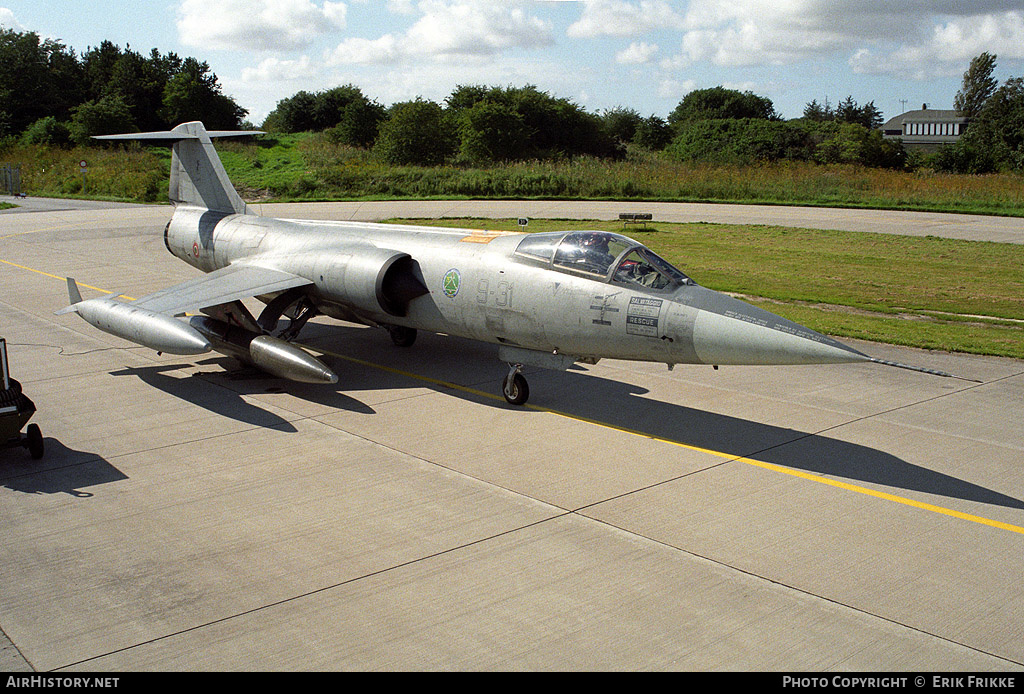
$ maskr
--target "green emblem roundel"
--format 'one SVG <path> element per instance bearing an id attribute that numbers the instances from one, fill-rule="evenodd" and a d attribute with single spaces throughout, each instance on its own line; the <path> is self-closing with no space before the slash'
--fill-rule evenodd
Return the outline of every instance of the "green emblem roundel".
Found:
<path id="1" fill-rule="evenodd" d="M 445 275 L 443 279 L 443 290 L 445 295 L 450 298 L 454 298 L 458 293 L 460 287 L 461 277 L 460 272 L 456 269 L 450 269 Z"/>

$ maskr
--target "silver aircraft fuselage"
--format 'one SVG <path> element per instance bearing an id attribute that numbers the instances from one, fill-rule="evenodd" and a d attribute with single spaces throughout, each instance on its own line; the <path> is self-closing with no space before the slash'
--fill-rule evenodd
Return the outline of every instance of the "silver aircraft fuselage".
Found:
<path id="1" fill-rule="evenodd" d="M 866 356 L 802 326 L 688 280 L 657 289 L 615 279 L 616 256 L 604 275 L 517 252 L 526 234 L 381 224 L 273 219 L 249 215 L 217 215 L 200 208 L 178 208 L 164 235 L 167 247 L 174 255 L 207 273 L 243 260 L 308 278 L 314 285 L 309 293 L 320 313 L 337 318 L 437 332 L 533 351 L 571 356 L 581 361 L 608 358 L 680 364 L 799 364 L 864 361 Z M 428 291 L 410 300 L 401 315 L 386 310 L 374 293 L 382 262 L 393 253 L 407 254 L 415 262 L 412 271 Z M 619 235 L 610 235 L 622 240 L 621 257 L 643 245 Z"/>
<path id="2" fill-rule="evenodd" d="M 387 328 L 396 346 L 411 346 L 419 329 L 498 344 L 498 357 L 509 364 L 502 391 L 509 403 L 523 404 L 530 394 L 522 366 L 562 369 L 607 358 L 679 364 L 741 365 L 783 365 L 866 361 L 881 362 L 787 319 L 701 286 L 641 244 L 622 235 L 598 231 L 568 231 L 531 234 L 431 228 L 401 225 L 273 219 L 254 215 L 234 190 L 211 139 L 258 134 L 238 131 L 207 131 L 201 122 L 191 122 L 167 131 L 101 136 L 97 139 L 170 143 L 172 150 L 169 198 L 177 207 L 165 230 L 165 245 L 173 254 L 206 273 L 128 303 L 112 297 L 83 300 L 75 280 L 68 278 L 69 305 L 57 313 L 73 312 L 101 330 L 154 349 L 179 354 L 200 354 L 212 349 L 233 356 L 277 376 L 301 382 L 337 383 L 335 372 L 293 341 L 308 319 L 317 314 Z M 257 319 L 241 301 L 252 296 L 267 304 Z M 291 319 L 285 329 L 277 328 L 281 316 Z"/>

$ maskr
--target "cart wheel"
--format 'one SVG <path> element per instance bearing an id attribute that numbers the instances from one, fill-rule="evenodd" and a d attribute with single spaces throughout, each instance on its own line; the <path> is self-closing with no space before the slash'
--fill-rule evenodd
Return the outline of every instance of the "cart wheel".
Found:
<path id="1" fill-rule="evenodd" d="M 43 438 L 40 429 L 37 424 L 33 423 L 28 425 L 26 432 L 28 441 L 28 448 L 32 459 L 37 460 L 43 456 L 44 450 Z"/>
<path id="2" fill-rule="evenodd" d="M 19 399 L 22 393 L 22 388 L 20 382 L 16 381 L 14 378 L 9 379 L 10 384 L 10 388 L 5 390 L 0 389 L 0 406 L 8 406 L 17 405 Z"/>

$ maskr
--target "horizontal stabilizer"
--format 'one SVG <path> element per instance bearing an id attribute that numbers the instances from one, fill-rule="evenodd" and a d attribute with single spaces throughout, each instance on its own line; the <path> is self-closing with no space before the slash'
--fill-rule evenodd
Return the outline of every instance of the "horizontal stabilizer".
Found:
<path id="1" fill-rule="evenodd" d="M 113 141 L 140 141 L 163 142 L 172 146 L 172 158 L 170 172 L 169 199 L 176 204 L 182 204 L 230 214 L 246 214 L 246 206 L 235 190 L 212 144 L 212 138 L 261 135 L 263 131 L 207 131 L 201 121 L 180 124 L 170 131 L 160 131 L 94 136 L 94 139 Z"/>
<path id="2" fill-rule="evenodd" d="M 98 136 L 93 136 L 93 139 L 117 141 L 142 141 L 149 140 L 156 141 L 175 142 L 185 140 L 197 140 L 201 138 L 196 134 L 178 131 L 152 131 L 150 132 L 128 133 Z M 265 134 L 265 131 L 207 131 L 206 134 L 211 138 L 236 137 L 259 135 Z"/>

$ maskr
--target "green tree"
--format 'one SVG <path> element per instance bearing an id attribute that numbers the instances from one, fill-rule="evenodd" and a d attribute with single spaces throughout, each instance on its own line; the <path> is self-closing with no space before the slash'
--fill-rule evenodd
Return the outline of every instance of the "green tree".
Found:
<path id="1" fill-rule="evenodd" d="M 209 130 L 240 128 L 242 120 L 248 112 L 222 93 L 216 75 L 210 72 L 209 65 L 205 62 L 200 62 L 193 58 L 187 58 L 183 63 L 180 71 L 169 80 L 164 89 L 162 115 L 165 121 L 174 124 L 196 120 L 202 120 Z"/>
<path id="2" fill-rule="evenodd" d="M 816 99 L 808 103 L 805 107 L 803 113 L 803 118 L 815 122 L 827 122 L 835 120 L 835 111 L 831 106 L 826 98 L 824 105 L 818 103 Z"/>
<path id="3" fill-rule="evenodd" d="M 365 99 L 361 101 L 353 100 L 341 109 L 339 123 L 328 131 L 330 137 L 333 141 L 356 147 L 367 148 L 371 147 L 377 138 L 380 125 L 387 117 L 387 111 L 378 104 Z"/>
<path id="4" fill-rule="evenodd" d="M 88 98 L 98 99 L 105 95 L 107 85 L 110 81 L 115 66 L 120 59 L 122 54 L 121 49 L 110 41 L 105 39 L 97 48 L 90 48 L 83 54 L 82 61 Z"/>
<path id="5" fill-rule="evenodd" d="M 869 129 L 875 129 L 881 126 L 883 121 L 881 112 L 875 106 L 873 101 L 861 106 L 850 96 L 847 96 L 835 109 L 835 120 L 840 122 L 860 125 Z"/>
<path id="6" fill-rule="evenodd" d="M 986 173 L 1002 170 L 1024 172 L 1024 78 L 1015 77 L 1009 79 L 1000 87 L 993 92 L 958 142 L 941 150 L 937 158 L 937 165 L 942 169 L 962 173 Z"/>
<path id="7" fill-rule="evenodd" d="M 43 40 L 34 32 L 23 33 L 0 28 L 0 110 L 6 114 L 6 126 L 10 133 L 19 133 L 41 118 L 51 116 L 63 121 L 69 117 L 71 109 L 80 102 L 84 94 L 82 69 L 73 52 L 57 41 Z"/>
<path id="8" fill-rule="evenodd" d="M 26 129 L 22 134 L 21 139 L 22 143 L 61 146 L 67 145 L 70 141 L 70 132 L 67 124 L 59 121 L 52 115 L 38 120 Z"/>
<path id="9" fill-rule="evenodd" d="M 306 91 L 300 91 L 290 97 L 280 100 L 273 111 L 269 114 L 263 124 L 263 128 L 267 130 L 287 133 L 304 132 L 309 132 L 315 129 L 314 119 L 312 114 L 316 105 L 316 95 Z"/>
<path id="10" fill-rule="evenodd" d="M 644 118 L 634 109 L 620 107 L 603 113 L 601 117 L 605 131 L 619 146 L 634 144 L 646 149 L 659 150 L 664 148 L 672 138 L 671 130 L 663 119 L 655 115 Z"/>
<path id="11" fill-rule="evenodd" d="M 849 95 L 834 108 L 830 105 L 827 97 L 823 105 L 814 100 L 805 105 L 803 119 L 813 122 L 836 122 L 857 124 L 869 129 L 879 128 L 883 122 L 882 112 L 875 106 L 873 101 L 861 106 Z"/>
<path id="12" fill-rule="evenodd" d="M 741 92 L 719 86 L 712 88 L 692 91 L 684 97 L 668 117 L 668 123 L 674 126 L 679 123 L 697 120 L 720 119 L 755 119 L 780 120 L 770 99 L 756 95 L 749 91 Z"/>
<path id="13" fill-rule="evenodd" d="M 122 53 L 114 63 L 107 80 L 101 91 L 101 96 L 119 96 L 129 107 L 137 124 L 141 130 L 158 130 L 164 128 L 166 124 L 160 113 L 163 106 L 164 91 L 169 77 L 161 72 L 158 66 L 138 53 L 129 50 Z"/>
<path id="14" fill-rule="evenodd" d="M 349 108 L 354 106 L 356 109 L 369 107 L 371 103 L 357 86 L 349 84 L 317 93 L 314 97 L 311 114 L 312 122 L 312 129 L 319 131 L 335 127 L 341 122 L 346 112 L 355 113 L 356 111 Z"/>
<path id="15" fill-rule="evenodd" d="M 886 139 L 878 128 L 870 128 L 860 123 L 836 121 L 811 129 L 811 139 L 817 143 L 814 148 L 813 159 L 819 163 L 828 164 L 841 163 L 893 169 L 903 169 L 906 163 L 906 154 L 901 143 Z"/>
<path id="16" fill-rule="evenodd" d="M 71 122 L 69 128 L 71 140 L 80 145 L 89 144 L 91 136 L 138 131 L 129 107 L 119 95 L 111 95 L 98 100 L 90 100 L 73 109 Z"/>
<path id="17" fill-rule="evenodd" d="M 622 107 L 611 110 L 606 110 L 602 115 L 602 120 L 606 131 L 618 143 L 625 144 L 633 142 L 638 128 L 643 119 L 636 110 Z"/>
<path id="18" fill-rule="evenodd" d="M 446 118 L 440 105 L 432 101 L 418 99 L 394 104 L 388 111 L 388 118 L 381 125 L 375 149 L 386 162 L 393 164 L 437 165 L 453 154 L 456 148 L 455 132 L 450 119 Z"/>
<path id="19" fill-rule="evenodd" d="M 616 144 L 605 128 L 601 118 L 588 113 L 569 100 L 554 97 L 532 85 L 521 87 L 485 87 L 477 85 L 461 85 L 446 99 L 447 111 L 457 122 L 464 113 L 484 102 L 496 105 L 507 114 L 519 114 L 525 139 L 521 149 L 513 158 L 521 159 L 584 155 L 607 156 L 616 154 Z M 463 136 L 470 132 L 462 129 Z"/>
<path id="20" fill-rule="evenodd" d="M 653 114 L 638 123 L 633 138 L 633 143 L 641 147 L 652 150 L 663 150 L 672 140 L 672 131 L 665 120 Z"/>
<path id="21" fill-rule="evenodd" d="M 455 89 L 445 100 L 445 107 L 451 112 L 457 114 L 466 109 L 470 108 L 478 102 L 487 99 L 491 90 L 489 87 L 481 85 L 458 85 Z"/>
<path id="22" fill-rule="evenodd" d="M 522 116 L 506 105 L 487 101 L 480 101 L 460 113 L 458 130 L 460 139 L 459 152 L 462 158 L 475 163 L 481 163 L 513 160 L 520 156 L 526 147 L 528 139 Z"/>
<path id="23" fill-rule="evenodd" d="M 960 115 L 969 118 L 973 118 L 979 115 L 986 102 L 996 90 L 997 82 L 992 76 L 996 65 L 996 55 L 984 52 L 971 60 L 968 69 L 963 75 L 962 86 L 956 95 L 954 101 L 954 107 Z"/>
<path id="24" fill-rule="evenodd" d="M 263 123 L 263 129 L 288 133 L 329 131 L 329 136 L 332 140 L 353 146 L 368 147 L 375 141 L 379 125 L 386 116 L 385 108 L 367 98 L 358 87 L 350 84 L 315 93 L 301 91 L 288 98 L 280 100 Z"/>
<path id="25" fill-rule="evenodd" d="M 718 163 L 745 164 L 776 161 L 784 159 L 809 160 L 813 155 L 814 144 L 807 129 L 794 120 L 789 122 L 751 118 L 745 119 L 709 119 L 681 122 L 676 127 L 677 135 L 665 151 L 672 159 L 710 161 Z"/>

